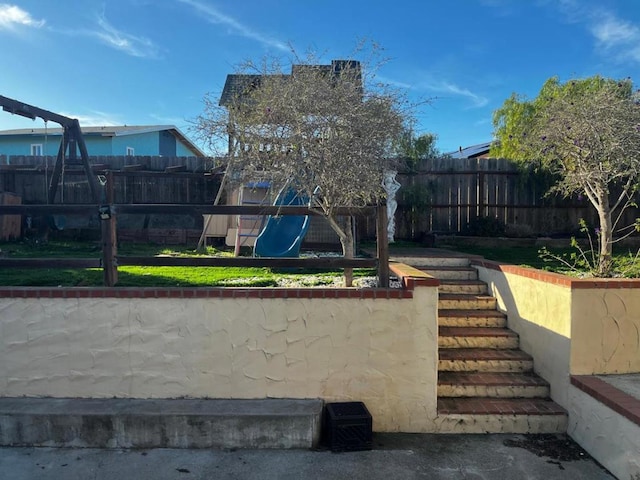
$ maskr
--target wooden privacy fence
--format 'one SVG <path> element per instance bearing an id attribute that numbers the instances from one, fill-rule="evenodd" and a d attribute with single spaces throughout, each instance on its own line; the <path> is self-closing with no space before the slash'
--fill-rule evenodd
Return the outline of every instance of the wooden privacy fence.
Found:
<path id="1" fill-rule="evenodd" d="M 114 194 L 117 203 L 154 203 L 199 204 L 212 202 L 219 186 L 220 176 L 207 173 L 220 163 L 220 159 L 192 157 L 122 156 L 89 156 L 92 171 L 99 175 L 111 170 L 114 176 Z M 22 197 L 22 203 L 33 204 L 44 204 L 47 200 L 47 185 L 53 172 L 55 157 L 11 156 L 0 155 L 0 190 L 14 193 Z M 87 204 L 92 203 L 86 175 L 81 165 L 65 165 L 55 203 Z"/>
<path id="2" fill-rule="evenodd" d="M 546 196 L 550 183 L 548 177 L 530 172 L 522 172 L 514 162 L 504 159 L 463 159 L 439 158 L 422 162 L 414 172 L 400 172 L 396 178 L 402 185 L 397 194 L 398 206 L 395 217 L 396 239 L 415 239 L 427 233 L 465 234 L 469 224 L 480 218 L 496 219 L 506 226 L 507 233 L 513 236 L 571 234 L 577 232 L 581 218 L 593 225 L 598 223 L 595 211 L 586 198 L 574 197 L 567 199 L 557 196 Z M 193 205 L 212 203 L 219 186 L 221 175 L 209 173 L 222 159 L 187 157 L 108 157 L 96 156 L 89 159 L 95 173 L 104 175 L 108 171 L 113 173 L 114 203 L 148 204 L 159 203 Z M 46 204 L 46 183 L 53 167 L 53 157 L 7 157 L 0 154 L 0 191 L 12 192 L 20 196 L 23 204 Z M 56 203 L 88 204 L 92 202 L 86 177 L 79 167 L 70 166 L 65 169 L 64 180 L 58 191 Z M 376 222 L 369 217 L 358 216 L 358 238 L 373 239 L 376 235 Z M 640 212 L 633 207 L 626 212 L 620 225 L 631 225 Z"/>
<path id="3" fill-rule="evenodd" d="M 581 218 L 593 225 L 597 224 L 596 212 L 587 199 L 576 196 L 566 199 L 556 195 L 545 196 L 551 184 L 549 177 L 531 172 L 522 172 L 513 161 L 492 158 L 458 159 L 439 158 L 425 161 L 416 172 L 398 173 L 397 180 L 403 185 L 398 192 L 398 207 L 395 217 L 397 238 L 416 238 L 425 233 L 465 233 L 469 224 L 482 216 L 497 220 L 506 226 L 507 233 L 515 236 L 567 234 L 577 232 Z M 638 209 L 632 208 L 627 211 L 620 225 L 631 225 L 638 214 Z"/>

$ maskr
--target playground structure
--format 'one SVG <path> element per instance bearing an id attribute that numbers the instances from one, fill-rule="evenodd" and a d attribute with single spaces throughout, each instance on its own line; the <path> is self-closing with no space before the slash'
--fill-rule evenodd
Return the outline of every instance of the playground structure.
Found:
<path id="1" fill-rule="evenodd" d="M 229 216 L 204 216 L 204 236 L 208 241 L 223 242 L 230 247 L 234 247 L 235 256 L 239 256 L 242 248 L 252 249 L 254 256 L 265 257 L 298 257 L 305 235 L 315 245 L 332 245 L 339 246 L 339 241 L 332 229 L 318 217 L 314 223 L 311 215 L 285 216 L 263 213 L 257 214 Z M 243 184 L 229 192 L 227 199 L 227 205 L 245 206 L 258 208 L 267 206 L 272 207 L 294 206 L 299 207 L 308 206 L 308 199 L 297 195 L 294 190 L 287 189 L 279 191 L 272 188 L 270 182 L 263 181 Z"/>
<path id="2" fill-rule="evenodd" d="M 78 120 L 30 105 L 4 96 L 0 96 L 0 104 L 4 111 L 31 119 L 42 118 L 46 125 L 50 120 L 63 126 L 63 133 L 52 175 L 47 187 L 47 204 L 54 203 L 59 183 L 63 175 L 65 163 L 78 165 L 77 153 L 80 152 L 80 161 L 86 174 L 93 201 L 97 204 L 101 203 L 98 183 L 89 163 L 88 152 Z M 246 244 L 253 247 L 257 237 L 262 236 L 261 245 L 255 254 L 261 256 L 298 256 L 300 245 L 308 227 L 308 216 L 273 217 L 269 216 L 265 223 L 263 216 L 248 216 L 238 215 L 236 228 L 233 232 L 236 255 L 239 253 L 240 247 Z M 249 187 L 262 189 L 265 197 L 258 202 L 247 202 L 243 197 L 246 188 L 241 187 L 238 194 L 238 204 L 263 204 L 268 196 L 268 185 L 257 184 Z M 275 205 L 303 205 L 293 197 L 285 195 L 277 197 Z M 52 216 L 50 222 L 54 228 L 61 229 L 64 224 L 64 217 Z M 101 218 L 106 219 L 110 218 L 110 211 L 101 212 Z M 285 246 L 282 242 L 289 242 L 289 238 L 294 243 Z"/>
<path id="3" fill-rule="evenodd" d="M 4 111 L 31 119 L 42 118 L 46 124 L 50 121 L 57 123 L 63 127 L 63 133 L 52 175 L 48 186 L 47 203 L 54 203 L 59 183 L 66 163 L 74 165 L 78 163 L 77 155 L 79 150 L 81 163 L 86 174 L 92 198 L 96 204 L 100 204 L 100 193 L 96 176 L 92 172 L 89 162 L 87 149 L 78 120 L 46 110 L 0 95 L 0 104 Z"/>
<path id="4" fill-rule="evenodd" d="M 21 215 L 50 217 L 58 215 L 96 215 L 101 219 L 102 240 L 102 258 L 50 259 L 0 259 L 0 268 L 103 268 L 105 286 L 114 287 L 118 282 L 118 265 L 167 266 L 263 266 L 277 268 L 301 267 L 306 268 L 366 268 L 377 267 L 380 287 L 389 286 L 388 247 L 385 236 L 378 234 L 377 258 L 321 258 L 305 259 L 285 257 L 298 257 L 299 248 L 311 214 L 320 215 L 304 203 L 283 203 L 279 205 L 217 205 L 217 201 L 212 205 L 146 204 L 119 204 L 115 202 L 113 172 L 106 170 L 98 185 L 98 176 L 93 172 L 78 120 L 54 113 L 1 95 L 0 104 L 4 111 L 31 119 L 42 118 L 45 122 L 52 121 L 63 126 L 63 134 L 52 175 L 49 182 L 46 196 L 47 204 L 11 205 L 0 205 L 0 215 Z M 245 258 L 204 257 L 197 258 L 125 257 L 117 255 L 117 215 L 176 215 L 180 214 L 220 216 L 241 215 L 270 216 L 274 225 L 286 226 L 289 233 L 285 236 L 273 226 L 268 230 L 273 237 L 263 257 Z M 54 204 L 56 193 L 64 172 L 65 164 L 82 165 L 87 178 L 92 203 L 66 205 L 62 197 L 59 204 Z M 343 207 L 336 210 L 337 215 L 351 216 L 358 215 L 376 217 L 376 230 L 381 233 L 386 227 L 386 208 L 366 207 L 351 208 Z M 280 219 L 291 215 L 299 220 Z M 270 256 L 279 251 L 289 255 Z M 223 189 L 221 184 L 219 194 Z"/>
<path id="5" fill-rule="evenodd" d="M 272 215 L 267 218 L 266 222 L 256 240 L 254 247 L 254 255 L 261 257 L 299 257 L 300 247 L 309 226 L 310 218 L 308 215 L 302 216 L 284 216 Z M 308 204 L 308 200 L 298 195 L 294 190 L 286 189 L 282 189 L 278 195 L 274 204 L 277 206 L 300 206 Z"/>

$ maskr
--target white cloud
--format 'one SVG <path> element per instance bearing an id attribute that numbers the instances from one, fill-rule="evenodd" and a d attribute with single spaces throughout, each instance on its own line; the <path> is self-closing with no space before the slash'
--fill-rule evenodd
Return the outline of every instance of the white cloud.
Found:
<path id="1" fill-rule="evenodd" d="M 608 51 L 617 50 L 619 55 L 622 59 L 627 58 L 640 62 L 640 28 L 632 23 L 621 20 L 610 14 L 604 16 L 601 20 L 591 26 L 591 32 L 598 42 L 599 46 Z"/>
<path id="2" fill-rule="evenodd" d="M 235 19 L 229 16 L 224 14 L 217 9 L 203 2 L 196 0 L 178 0 L 178 1 L 191 7 L 210 23 L 218 25 L 224 25 L 237 34 L 243 37 L 255 40 L 264 45 L 270 47 L 274 47 L 283 51 L 289 51 L 290 47 L 285 43 L 273 38 L 264 35 L 244 25 Z"/>
<path id="3" fill-rule="evenodd" d="M 469 99 L 475 108 L 483 107 L 488 104 L 489 100 L 485 97 L 475 93 L 466 88 L 461 87 L 446 81 L 440 81 L 436 82 L 423 82 L 420 84 L 421 88 L 435 92 L 453 95 Z"/>
<path id="4" fill-rule="evenodd" d="M 396 80 L 378 75 L 375 78 L 385 84 L 408 90 L 419 91 L 423 91 L 446 94 L 466 98 L 472 101 L 472 108 L 479 108 L 488 104 L 489 100 L 485 97 L 475 93 L 466 88 L 460 87 L 447 81 L 430 79 L 425 80 L 424 77 L 420 82 L 411 83 Z"/>
<path id="5" fill-rule="evenodd" d="M 168 124 L 180 127 L 178 126 L 185 124 L 186 122 L 185 118 L 172 116 L 166 116 L 152 113 L 148 115 L 156 121 L 162 124 Z"/>
<path id="6" fill-rule="evenodd" d="M 596 41 L 596 46 L 610 57 L 620 61 L 630 61 L 640 62 L 640 26 L 629 21 L 621 19 L 611 11 L 601 7 L 597 7 L 572 0 L 558 0 L 558 8 L 569 22 L 585 24 L 587 29 Z"/>
<path id="7" fill-rule="evenodd" d="M 91 111 L 87 114 L 81 115 L 68 112 L 61 112 L 60 114 L 68 117 L 77 119 L 82 127 L 87 126 L 115 126 L 124 124 L 114 116 L 105 112 L 97 111 Z"/>
<path id="8" fill-rule="evenodd" d="M 398 88 L 405 89 L 409 90 L 414 88 L 414 85 L 402 81 L 394 80 L 394 79 L 379 75 L 376 75 L 375 80 L 383 84 Z"/>
<path id="9" fill-rule="evenodd" d="M 130 34 L 117 29 L 108 22 L 104 13 L 97 16 L 97 24 L 94 29 L 90 30 L 85 28 L 76 29 L 62 28 L 50 28 L 51 32 L 71 36 L 91 37 L 97 39 L 106 46 L 123 52 L 128 55 L 136 57 L 155 58 L 159 57 L 159 47 L 154 42 L 147 38 Z"/>
<path id="10" fill-rule="evenodd" d="M 137 57 L 158 57 L 158 49 L 152 41 L 144 37 L 137 36 L 120 31 L 111 25 L 103 14 L 98 17 L 98 24 L 100 30 L 89 32 L 85 32 L 100 39 L 106 45 L 129 55 Z"/>
<path id="11" fill-rule="evenodd" d="M 0 3 L 0 30 L 13 30 L 17 26 L 24 26 L 36 28 L 40 28 L 45 24 L 45 20 L 36 20 L 26 11 L 15 5 Z"/>

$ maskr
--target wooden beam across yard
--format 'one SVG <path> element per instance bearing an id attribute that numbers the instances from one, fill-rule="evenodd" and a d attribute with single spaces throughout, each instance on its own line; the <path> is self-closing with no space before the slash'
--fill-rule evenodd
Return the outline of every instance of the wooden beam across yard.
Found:
<path id="1" fill-rule="evenodd" d="M 79 268 L 102 268 L 102 260 L 99 258 L 0 258 L 0 268 L 41 268 L 46 269 Z"/>
<path id="2" fill-rule="evenodd" d="M 205 256 L 189 257 L 156 256 L 152 257 L 132 256 L 121 256 L 116 258 L 117 266 L 168 266 L 191 267 L 236 267 L 307 268 L 330 269 L 353 268 L 376 268 L 378 259 L 372 258 L 364 258 L 346 259 L 339 257 L 289 258 L 263 257 L 209 257 Z M 103 268 L 103 261 L 99 258 L 0 258 L 0 268 Z"/>
<path id="3" fill-rule="evenodd" d="M 336 269 L 349 268 L 376 268 L 378 263 L 377 258 L 361 258 L 347 259 L 340 257 L 287 258 L 265 257 L 209 257 L 205 256 L 189 257 L 161 256 L 148 257 L 130 256 L 120 256 L 117 260 L 118 266 L 136 265 L 143 266 L 171 266 L 230 267 L 245 267 L 298 268 Z"/>
<path id="4" fill-rule="evenodd" d="M 172 215 L 181 214 L 185 215 L 194 214 L 221 215 L 276 215 L 280 216 L 295 215 L 321 215 L 320 213 L 305 206 L 239 205 L 226 205 L 194 204 L 187 205 L 183 204 L 113 204 L 110 209 L 116 214 L 133 214 Z M 0 205 L 0 215 L 55 215 L 66 214 L 71 215 L 98 214 L 99 205 L 87 204 L 48 205 L 44 204 Z M 374 207 L 343 207 L 336 209 L 338 215 L 372 215 L 376 212 Z"/>

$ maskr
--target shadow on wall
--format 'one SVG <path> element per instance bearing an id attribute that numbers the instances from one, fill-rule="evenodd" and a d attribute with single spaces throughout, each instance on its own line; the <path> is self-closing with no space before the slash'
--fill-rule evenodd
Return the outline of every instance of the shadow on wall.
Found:
<path id="1" fill-rule="evenodd" d="M 521 349 L 532 356 L 534 360 L 534 371 L 550 383 L 552 399 L 565 408 L 568 408 L 568 389 L 570 381 L 571 343 L 570 333 L 571 331 L 570 288 L 547 283 L 543 281 L 507 273 L 494 269 L 477 266 L 480 279 L 488 283 L 490 293 L 497 298 L 499 309 L 507 314 L 508 327 L 519 334 Z"/>

